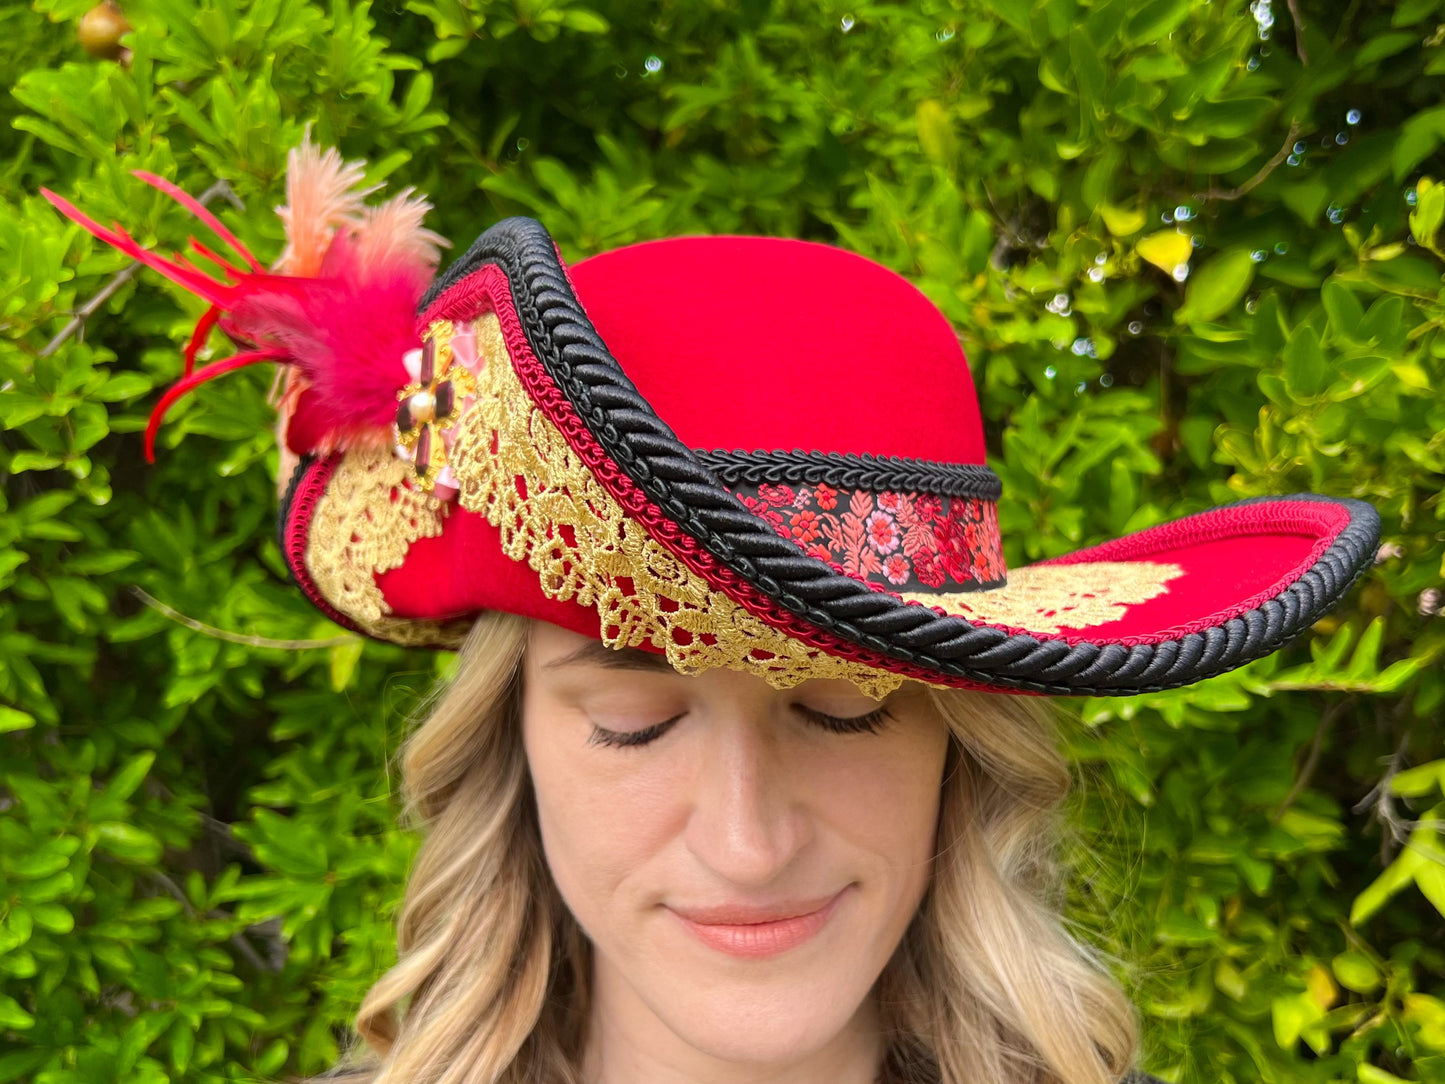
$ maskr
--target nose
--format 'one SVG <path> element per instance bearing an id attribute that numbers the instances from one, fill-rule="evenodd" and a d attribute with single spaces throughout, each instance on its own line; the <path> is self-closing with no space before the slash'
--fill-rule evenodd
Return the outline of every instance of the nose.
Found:
<path id="1" fill-rule="evenodd" d="M 777 722 L 761 713 L 734 712 L 725 719 L 713 719 L 698 769 L 693 805 L 686 828 L 686 843 L 693 854 L 717 876 L 739 887 L 762 887 L 776 880 L 811 838 L 807 812 L 792 786 Z"/>

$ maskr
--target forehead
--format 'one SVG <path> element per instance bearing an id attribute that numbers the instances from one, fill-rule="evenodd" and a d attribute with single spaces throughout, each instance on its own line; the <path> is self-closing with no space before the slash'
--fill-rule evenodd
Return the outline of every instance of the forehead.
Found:
<path id="1" fill-rule="evenodd" d="M 924 684 L 905 680 L 888 694 L 872 694 L 848 680 L 824 675 L 782 689 L 773 686 L 759 674 L 723 667 L 685 674 L 673 668 L 663 654 L 631 647 L 613 648 L 599 640 L 541 621 L 532 621 L 523 665 L 530 684 L 547 686 L 555 683 L 615 687 L 607 674 L 668 677 L 697 690 L 708 689 L 720 695 L 737 695 L 747 689 L 783 697 L 798 693 L 820 694 L 837 703 L 870 701 L 897 704 L 923 696 L 927 690 Z"/>
<path id="2" fill-rule="evenodd" d="M 542 672 L 550 672 L 579 667 L 594 667 L 612 670 L 657 672 L 676 674 L 663 655 L 635 648 L 625 647 L 619 649 L 611 648 L 600 641 L 579 637 L 575 634 L 565 633 L 569 639 L 574 638 L 579 642 L 552 643 L 557 637 L 544 637 L 542 645 L 538 645 L 535 635 L 529 647 L 537 649 L 537 665 Z"/>

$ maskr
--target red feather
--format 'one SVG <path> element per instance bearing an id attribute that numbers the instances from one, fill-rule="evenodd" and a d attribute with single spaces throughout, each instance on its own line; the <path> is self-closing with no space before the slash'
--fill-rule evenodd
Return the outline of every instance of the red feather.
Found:
<path id="1" fill-rule="evenodd" d="M 301 383 L 291 382 L 293 402 L 303 389 L 315 410 L 307 425 L 321 447 L 329 449 L 390 442 L 398 391 L 411 381 L 402 358 L 418 345 L 414 312 L 432 277 L 440 238 L 419 225 L 428 205 L 407 193 L 378 208 L 365 208 L 350 187 L 360 180 L 361 166 L 343 163 L 333 150 L 319 155 L 309 141 L 291 155 L 290 208 L 282 208 L 290 238 L 302 237 L 305 260 L 282 256 L 285 268 L 302 265 L 315 276 L 269 273 L 216 216 L 168 180 L 138 170 L 136 175 L 186 207 L 243 260 L 243 268 L 191 237 L 189 247 L 219 270 L 213 275 L 179 254 L 167 256 L 142 248 L 120 225 L 108 230 L 56 194 L 42 188 L 42 194 L 66 216 L 103 241 L 158 272 L 209 303 L 186 346 L 183 378 L 167 391 L 151 416 L 145 440 L 147 458 L 153 460 L 154 439 L 163 415 L 176 400 L 214 377 L 264 360 L 292 365 Z M 216 325 L 242 348 L 243 352 L 195 371 L 195 358 Z"/>
<path id="2" fill-rule="evenodd" d="M 238 354 L 214 363 L 186 376 L 168 389 L 150 416 L 144 437 L 144 444 L 147 461 L 153 463 L 155 459 L 154 450 L 155 438 L 164 415 L 174 402 L 201 384 L 225 373 L 257 362 L 281 360 L 283 355 L 275 351 L 264 350 Z"/>

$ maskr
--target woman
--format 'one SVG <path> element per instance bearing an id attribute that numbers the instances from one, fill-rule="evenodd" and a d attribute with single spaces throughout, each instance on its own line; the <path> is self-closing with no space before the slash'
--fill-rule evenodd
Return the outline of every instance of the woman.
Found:
<path id="1" fill-rule="evenodd" d="M 1053 817 L 1070 781 L 1051 729 L 1029 699 L 905 686 L 878 704 L 847 682 L 810 681 L 781 692 L 755 676 L 723 670 L 681 677 L 652 653 L 609 651 L 593 640 L 546 623 L 492 613 L 479 620 L 462 651 L 455 680 L 407 745 L 403 771 L 409 813 L 426 831 L 401 917 L 402 962 L 374 987 L 358 1017 L 359 1032 L 387 1070 L 355 1072 L 351 1080 L 741 1081 L 1118 1080 L 1135 1053 L 1135 1023 L 1120 989 L 1064 931 L 1051 905 Z"/>
<path id="2" fill-rule="evenodd" d="M 398 961 L 362 1005 L 349 1078 L 374 1082 L 575 1081 L 590 1084 L 767 1081 L 1113 1084 L 1131 1075 L 1137 1035 L 1129 1006 L 1099 960 L 1063 930 L 1053 855 L 1068 772 L 1034 694 L 1121 694 L 1182 686 L 1273 652 L 1334 605 L 1373 555 L 1379 523 L 1368 505 L 1303 494 L 1224 506 L 1024 569 L 1006 570 L 974 389 L 952 328 L 923 296 L 889 270 L 828 246 L 757 238 L 683 238 L 628 247 L 565 268 L 541 225 L 519 218 L 495 225 L 419 300 L 437 255 L 414 199 L 366 211 L 352 191 L 360 171 L 304 145 L 291 163 L 287 249 L 271 275 L 208 217 L 245 263 L 216 277 L 145 251 L 51 197 L 86 228 L 210 299 L 222 328 L 246 350 L 189 376 L 160 401 L 147 441 L 173 399 L 211 376 L 260 359 L 284 362 L 282 548 L 299 586 L 332 619 L 380 639 L 462 648 L 456 678 L 404 751 L 407 812 L 427 834 L 402 909 Z"/>

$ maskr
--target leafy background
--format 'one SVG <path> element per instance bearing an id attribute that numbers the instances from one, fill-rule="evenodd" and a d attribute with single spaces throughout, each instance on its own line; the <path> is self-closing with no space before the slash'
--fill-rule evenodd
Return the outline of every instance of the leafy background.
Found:
<path id="1" fill-rule="evenodd" d="M 1146 1022 L 1146 1066 L 1172 1082 L 1445 1082 L 1445 760 L 1441 759 L 1445 438 L 1443 266 L 1445 1 L 922 0 L 918 2 L 451 0 L 126 0 L 129 57 L 93 60 L 75 42 L 88 0 L 39 0 L 0 7 L 0 66 L 14 84 L 0 104 L 0 404 L 4 509 L 0 548 L 0 1082 L 280 1080 L 326 1067 L 363 992 L 391 959 L 391 921 L 415 841 L 399 831 L 388 757 L 444 659 L 360 641 L 321 621 L 288 585 L 272 532 L 275 502 L 265 374 L 250 370 L 204 388 L 167 421 L 158 466 L 144 465 L 138 435 L 200 306 L 149 274 L 127 279 L 63 345 L 50 341 L 126 264 L 61 220 L 35 193 L 44 184 L 168 249 L 184 244 L 191 223 L 128 171 L 148 168 L 197 193 L 226 181 L 221 214 L 263 258 L 279 253 L 283 158 L 307 124 L 392 187 L 414 184 L 439 203 L 432 223 L 461 249 L 489 222 L 518 211 L 543 218 L 570 259 L 643 238 L 700 230 L 796 235 L 844 244 L 909 274 L 960 328 L 984 402 L 992 464 L 1005 480 L 1008 558 L 1020 564 L 1231 498 L 1306 490 L 1373 500 L 1386 522 L 1381 558 L 1346 605 L 1285 654 L 1179 694 L 1085 704 L 1068 740 L 1080 765 L 1075 921 L 1113 954 Z M 887 394 L 906 393 L 906 374 L 877 374 Z"/>

